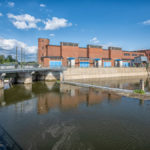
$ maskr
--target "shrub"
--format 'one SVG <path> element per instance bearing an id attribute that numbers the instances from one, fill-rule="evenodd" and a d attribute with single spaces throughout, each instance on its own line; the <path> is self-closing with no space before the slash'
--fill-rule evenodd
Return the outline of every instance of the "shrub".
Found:
<path id="1" fill-rule="evenodd" d="M 143 94 L 145 94 L 145 91 L 143 90 L 136 89 L 135 91 L 134 89 L 134 93 Z"/>

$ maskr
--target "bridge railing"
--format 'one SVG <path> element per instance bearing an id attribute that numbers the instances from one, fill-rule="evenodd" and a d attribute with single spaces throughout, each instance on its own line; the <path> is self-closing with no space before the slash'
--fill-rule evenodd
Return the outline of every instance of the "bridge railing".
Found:
<path id="1" fill-rule="evenodd" d="M 1 125 L 0 128 L 0 149 L 7 150 L 23 150 L 20 146 L 8 133 Z"/>

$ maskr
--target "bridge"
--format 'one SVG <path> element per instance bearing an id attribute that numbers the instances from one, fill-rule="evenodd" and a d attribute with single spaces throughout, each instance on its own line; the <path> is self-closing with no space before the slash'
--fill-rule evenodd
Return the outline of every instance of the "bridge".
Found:
<path id="1" fill-rule="evenodd" d="M 61 68 L 55 67 L 57 68 L 24 68 L 8 69 L 0 69 L 0 88 L 3 88 L 4 86 L 4 80 L 5 78 L 9 78 L 14 82 L 18 83 L 22 83 L 27 84 L 32 83 L 32 81 L 37 80 L 35 81 L 44 80 L 48 81 L 55 80 L 62 80 L 63 78 L 63 71 L 67 69 L 64 67 L 59 67 Z"/>
<path id="2" fill-rule="evenodd" d="M 33 71 L 38 72 L 50 71 L 61 72 L 67 69 L 64 67 L 60 67 L 62 68 L 27 68 L 13 69 L 0 69 L 0 74 L 7 73 L 20 73 L 33 72 Z"/>

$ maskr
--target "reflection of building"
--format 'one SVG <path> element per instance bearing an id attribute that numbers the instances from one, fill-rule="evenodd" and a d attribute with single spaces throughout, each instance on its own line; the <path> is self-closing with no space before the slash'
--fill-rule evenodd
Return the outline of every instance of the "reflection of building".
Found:
<path id="1" fill-rule="evenodd" d="M 120 96 L 116 94 L 110 94 L 109 92 L 108 96 L 107 100 L 108 98 L 109 103 L 112 102 L 110 103 L 119 102 L 120 101 L 122 96 Z"/>
<path id="2" fill-rule="evenodd" d="M 98 104 L 99 103 L 108 97 L 108 94 L 105 94 L 101 92 L 98 90 L 90 88 L 89 91 L 88 99 L 87 104 L 89 105 Z"/>
<path id="3" fill-rule="evenodd" d="M 108 93 L 100 92 L 99 90 L 87 88 L 81 88 L 76 86 L 66 85 L 60 85 L 60 89 L 61 93 L 60 94 L 56 93 L 49 93 L 40 95 L 38 99 L 38 113 L 42 114 L 46 113 L 51 109 L 55 108 L 59 108 L 63 110 L 66 110 L 76 108 L 82 103 L 86 103 L 88 105 L 98 104 L 99 103 L 106 99 L 108 99 Z M 117 100 L 121 98 L 121 96 L 117 96 L 119 97 L 115 97 L 116 99 Z M 113 95 L 112 96 L 113 98 Z"/>
<path id="4" fill-rule="evenodd" d="M 43 114 L 48 112 L 50 108 L 55 108 L 59 106 L 60 102 L 60 96 L 56 93 L 49 93 L 45 94 L 42 94 L 38 96 L 38 113 Z"/>
<path id="5" fill-rule="evenodd" d="M 87 45 L 87 47 L 81 47 L 76 43 L 61 42 L 60 45 L 50 45 L 49 43 L 49 39 L 38 38 L 38 63 L 46 67 L 50 66 L 51 67 L 59 67 L 63 65 L 64 66 L 72 67 L 76 66 L 81 67 L 87 67 L 91 66 L 98 67 L 105 66 L 103 67 L 120 66 L 129 67 L 127 66 L 131 65 L 131 61 L 136 57 L 141 56 L 145 56 L 145 52 L 143 51 L 124 51 L 120 48 L 116 47 L 110 47 L 107 49 L 103 49 L 102 46 L 96 45 Z"/>
<path id="6" fill-rule="evenodd" d="M 0 89 L 0 105 L 4 105 L 4 90 L 2 89 Z"/>
<path id="7" fill-rule="evenodd" d="M 107 87 L 120 88 L 133 90 L 139 87 L 140 78 L 141 79 L 145 80 L 143 81 L 146 82 L 147 76 L 137 76 L 136 78 L 134 77 L 129 77 L 131 78 L 125 77 L 106 78 L 92 79 L 88 79 L 76 80 L 76 82 L 82 83 L 86 83 L 96 85 L 106 86 Z"/>

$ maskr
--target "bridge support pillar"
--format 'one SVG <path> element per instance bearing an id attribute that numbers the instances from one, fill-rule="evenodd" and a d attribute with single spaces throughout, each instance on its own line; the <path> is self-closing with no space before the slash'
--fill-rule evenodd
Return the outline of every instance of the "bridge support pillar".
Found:
<path id="1" fill-rule="evenodd" d="M 1 73 L 3 74 L 0 74 L 0 89 L 4 88 L 4 78 L 6 74 L 5 73 Z"/>
<path id="2" fill-rule="evenodd" d="M 45 81 L 53 81 L 61 79 L 60 78 L 60 74 L 59 76 L 60 72 L 46 72 L 45 75 Z"/>
<path id="3" fill-rule="evenodd" d="M 60 72 L 60 81 L 64 81 L 64 79 L 63 72 Z"/>
<path id="4" fill-rule="evenodd" d="M 4 88 L 4 83 L 3 79 L 0 79 L 0 89 Z"/>
<path id="5" fill-rule="evenodd" d="M 17 83 L 30 84 L 32 83 L 32 73 L 20 73 L 18 74 Z"/>

